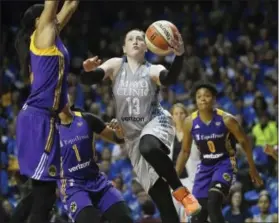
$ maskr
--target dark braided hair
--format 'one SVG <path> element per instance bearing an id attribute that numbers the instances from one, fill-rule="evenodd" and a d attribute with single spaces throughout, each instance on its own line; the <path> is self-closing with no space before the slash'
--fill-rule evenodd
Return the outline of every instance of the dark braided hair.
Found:
<path id="1" fill-rule="evenodd" d="M 27 9 L 23 16 L 21 20 L 20 28 L 16 36 L 15 41 L 15 47 L 19 57 L 20 67 L 21 74 L 24 76 L 29 76 L 30 52 L 29 54 L 30 38 L 35 29 L 35 22 L 36 18 L 40 17 L 41 14 L 44 8 L 44 4 L 35 4 Z"/>

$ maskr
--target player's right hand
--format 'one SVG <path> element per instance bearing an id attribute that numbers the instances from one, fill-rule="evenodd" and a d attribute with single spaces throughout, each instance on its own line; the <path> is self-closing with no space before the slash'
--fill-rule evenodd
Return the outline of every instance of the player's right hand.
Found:
<path id="1" fill-rule="evenodd" d="M 176 34 L 178 38 L 178 40 L 173 39 L 170 45 L 171 45 L 171 48 L 174 54 L 178 56 L 181 56 L 185 51 L 184 43 L 181 35 L 179 32 L 176 32 Z"/>
<path id="2" fill-rule="evenodd" d="M 272 148 L 273 147 L 267 144 L 264 148 L 264 152 L 269 155 L 272 156 L 274 149 Z"/>
<path id="3" fill-rule="evenodd" d="M 251 179 L 253 183 L 254 184 L 259 187 L 263 185 L 263 181 L 260 176 L 256 168 L 257 167 L 250 168 L 250 171 L 249 171 Z"/>
<path id="4" fill-rule="evenodd" d="M 99 56 L 95 56 L 95 57 L 90 58 L 84 61 L 83 63 L 83 67 L 86 72 L 87 72 L 91 71 L 95 69 L 100 65 L 102 61 L 97 57 Z"/>
<path id="5" fill-rule="evenodd" d="M 118 136 L 118 137 L 123 138 L 124 136 L 122 129 L 117 120 L 118 119 L 113 119 L 110 121 L 111 122 L 107 124 L 108 127 L 116 131 L 116 132 Z"/>

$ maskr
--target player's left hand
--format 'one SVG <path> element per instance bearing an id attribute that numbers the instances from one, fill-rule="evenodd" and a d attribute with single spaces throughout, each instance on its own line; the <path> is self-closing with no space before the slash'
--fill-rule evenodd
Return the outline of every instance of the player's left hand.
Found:
<path id="1" fill-rule="evenodd" d="M 260 176 L 256 168 L 257 167 L 250 168 L 250 171 L 249 171 L 251 179 L 254 185 L 255 184 L 256 186 L 260 186 L 259 187 L 263 185 L 263 181 Z"/>
<path id="2" fill-rule="evenodd" d="M 171 42 L 170 46 L 175 55 L 180 56 L 185 52 L 185 49 L 183 40 L 181 34 L 178 32 L 175 33 L 175 34 L 178 38 L 178 40 L 177 40 L 173 38 L 172 42 Z"/>
<path id="3" fill-rule="evenodd" d="M 95 69 L 100 65 L 102 61 L 97 57 L 99 56 L 95 56 L 95 57 L 90 58 L 84 61 L 83 63 L 83 67 L 86 72 L 87 72 L 91 71 Z"/>
<path id="4" fill-rule="evenodd" d="M 64 3 L 64 5 L 70 8 L 75 9 L 78 7 L 79 1 L 80 0 L 65 0 Z"/>

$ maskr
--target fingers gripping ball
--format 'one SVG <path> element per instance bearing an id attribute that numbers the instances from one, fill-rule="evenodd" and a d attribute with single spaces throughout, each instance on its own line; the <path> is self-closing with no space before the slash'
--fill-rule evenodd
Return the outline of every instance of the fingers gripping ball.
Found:
<path id="1" fill-rule="evenodd" d="M 173 40 L 174 39 L 178 41 L 178 37 L 177 33 L 179 33 L 177 28 L 175 25 L 168 21 L 162 20 L 154 22 L 150 25 L 146 31 L 145 39 L 148 49 L 155 54 L 162 56 L 165 56 L 171 53 L 172 53 L 172 51 L 170 47 Z"/>

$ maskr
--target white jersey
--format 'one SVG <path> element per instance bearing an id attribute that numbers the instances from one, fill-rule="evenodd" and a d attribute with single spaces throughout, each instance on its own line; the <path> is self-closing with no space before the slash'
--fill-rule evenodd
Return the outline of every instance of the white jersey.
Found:
<path id="1" fill-rule="evenodd" d="M 172 118 L 169 112 L 162 108 L 159 102 L 159 88 L 155 82 L 151 79 L 150 70 L 152 65 L 146 62 L 139 67 L 135 73 L 132 72 L 124 56 L 119 72 L 116 74 L 112 85 L 114 98 L 116 105 L 116 117 L 122 128 L 125 136 L 125 148 L 127 151 L 135 172 L 140 183 L 147 193 L 157 180 L 158 180 L 159 176 L 146 160 L 141 156 L 139 149 L 139 143 L 141 138 L 145 135 L 152 135 L 157 138 L 170 150 L 173 145 L 175 129 Z"/>

